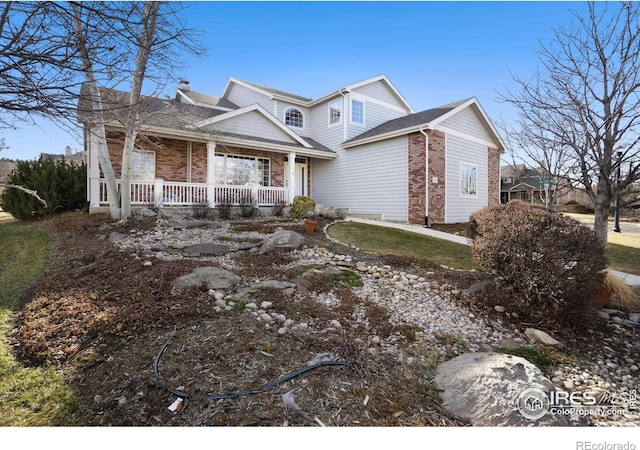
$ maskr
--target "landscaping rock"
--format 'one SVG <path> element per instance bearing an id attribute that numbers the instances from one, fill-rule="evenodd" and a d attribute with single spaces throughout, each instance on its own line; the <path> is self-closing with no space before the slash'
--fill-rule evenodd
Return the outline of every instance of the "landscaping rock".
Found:
<path id="1" fill-rule="evenodd" d="M 183 249 L 184 252 L 191 255 L 210 256 L 221 256 L 227 254 L 231 252 L 231 248 L 227 245 L 214 243 L 203 243 L 201 244 L 196 244 L 188 246 Z"/>
<path id="2" fill-rule="evenodd" d="M 522 426 L 567 425 L 567 418 L 554 416 L 548 413 L 538 419 L 532 420 L 522 415 L 516 406 L 522 393 L 530 388 L 538 388 L 547 395 L 555 389 L 552 384 L 537 367 L 523 358 L 499 353 L 467 353 L 445 362 L 438 367 L 434 381 L 437 387 L 442 390 L 441 395 L 444 408 L 455 415 L 469 420 L 475 426 Z"/>
<path id="3" fill-rule="evenodd" d="M 156 217 L 157 215 L 157 213 L 152 210 L 148 208 L 142 208 L 138 213 L 139 216 L 144 217 Z"/>
<path id="4" fill-rule="evenodd" d="M 532 328 L 527 328 L 524 333 L 532 342 L 539 343 L 551 346 L 559 346 L 560 342 L 556 340 L 546 333 L 540 330 Z"/>
<path id="5" fill-rule="evenodd" d="M 193 286 L 201 286 L 207 289 L 228 289 L 233 287 L 241 281 L 240 277 L 227 270 L 214 267 L 201 267 L 194 270 L 191 274 L 185 275 L 176 279 L 173 284 L 175 288 L 182 289 Z"/>
<path id="6" fill-rule="evenodd" d="M 298 233 L 288 230 L 279 230 L 274 233 L 266 237 L 263 241 L 263 243 L 258 253 L 261 255 L 266 253 L 279 252 L 287 252 L 301 247 L 305 243 L 305 238 Z"/>

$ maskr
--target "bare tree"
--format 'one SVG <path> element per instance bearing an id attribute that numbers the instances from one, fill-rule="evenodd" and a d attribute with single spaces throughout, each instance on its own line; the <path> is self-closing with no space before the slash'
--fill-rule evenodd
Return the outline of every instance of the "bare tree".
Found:
<path id="1" fill-rule="evenodd" d="M 516 93 L 509 91 L 499 96 L 502 100 L 514 106 L 518 114 L 515 129 L 516 138 L 529 153 L 554 168 L 568 179 L 580 183 L 593 202 L 595 211 L 594 230 L 603 241 L 607 241 L 609 210 L 614 199 L 631 184 L 640 179 L 640 163 L 638 143 L 640 136 L 640 4 L 631 2 L 617 3 L 588 3 L 588 12 L 585 17 L 573 12 L 577 21 L 570 29 L 554 28 L 554 39 L 549 45 L 543 45 L 539 53 L 541 68 L 531 79 L 514 78 L 521 90 Z M 616 177 L 620 167 L 621 178 Z"/>
<path id="2" fill-rule="evenodd" d="M 0 8 L 0 114 L 0 127 L 14 127 L 16 119 L 23 120 L 36 115 L 46 116 L 65 124 L 67 128 L 75 128 L 78 114 L 88 126 L 85 131 L 98 155 L 100 167 L 106 179 L 112 218 L 130 217 L 130 156 L 145 118 L 141 114 L 143 87 L 147 96 L 158 95 L 168 82 L 181 77 L 176 73 L 184 68 L 184 55 L 205 53 L 197 41 L 198 32 L 187 28 L 179 15 L 184 4 L 173 2 L 4 2 Z M 124 188 L 119 191 L 107 144 L 106 118 L 120 122 L 126 129 L 122 173 Z M 128 81 L 131 89 L 126 103 L 105 103 L 104 92 L 117 88 Z"/>

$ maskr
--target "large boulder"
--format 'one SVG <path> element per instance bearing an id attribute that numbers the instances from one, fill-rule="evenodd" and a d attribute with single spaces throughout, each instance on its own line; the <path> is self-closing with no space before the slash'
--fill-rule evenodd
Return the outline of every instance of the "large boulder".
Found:
<path id="1" fill-rule="evenodd" d="M 445 362 L 438 367 L 434 382 L 441 392 L 444 408 L 456 416 L 467 419 L 475 426 L 515 426 L 568 425 L 566 417 L 552 415 L 549 411 L 545 413 L 544 398 L 549 399 L 549 393 L 556 389 L 537 367 L 523 358 L 506 354 L 481 352 L 479 353 L 467 353 Z M 531 418 L 541 414 L 542 418 Z"/>
<path id="2" fill-rule="evenodd" d="M 304 244 L 305 238 L 298 233 L 288 230 L 279 230 L 274 233 L 266 237 L 263 241 L 263 243 L 258 253 L 261 255 L 266 253 L 279 252 L 287 252 L 300 247 Z"/>
<path id="3" fill-rule="evenodd" d="M 241 282 L 241 277 L 231 272 L 224 269 L 213 267 L 201 267 L 196 269 L 191 273 L 178 278 L 173 282 L 173 286 L 178 289 L 182 289 L 194 286 L 199 286 L 207 289 L 211 289 L 215 290 L 232 288 Z"/>

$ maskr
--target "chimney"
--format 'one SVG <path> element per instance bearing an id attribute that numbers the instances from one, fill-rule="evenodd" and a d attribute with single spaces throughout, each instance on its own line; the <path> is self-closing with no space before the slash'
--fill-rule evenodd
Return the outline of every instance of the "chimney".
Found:
<path id="1" fill-rule="evenodd" d="M 179 89 L 185 91 L 189 91 L 190 89 L 190 82 L 185 80 L 181 80 L 180 82 Z"/>
<path id="2" fill-rule="evenodd" d="M 72 150 L 70 146 L 66 146 L 65 151 L 65 156 L 67 157 L 71 157 L 72 155 Z"/>

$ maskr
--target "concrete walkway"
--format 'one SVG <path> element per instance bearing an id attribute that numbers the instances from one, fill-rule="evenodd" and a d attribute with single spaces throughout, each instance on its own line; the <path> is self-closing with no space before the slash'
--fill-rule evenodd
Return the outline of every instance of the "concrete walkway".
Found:
<path id="1" fill-rule="evenodd" d="M 376 220 L 364 219 L 352 217 L 347 217 L 347 221 L 369 224 L 370 225 L 381 226 L 398 229 L 446 240 L 460 244 L 467 245 L 471 245 L 471 239 L 464 237 L 427 228 L 423 226 Z M 628 285 L 633 286 L 640 286 L 640 276 L 612 270 L 608 271 L 615 275 Z"/>

